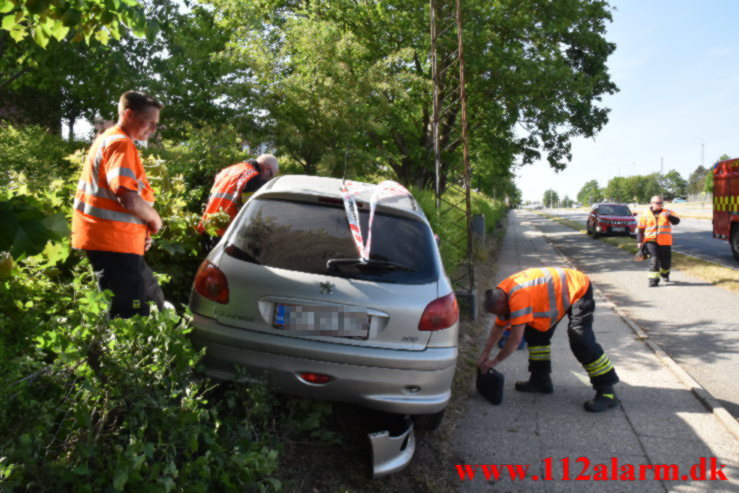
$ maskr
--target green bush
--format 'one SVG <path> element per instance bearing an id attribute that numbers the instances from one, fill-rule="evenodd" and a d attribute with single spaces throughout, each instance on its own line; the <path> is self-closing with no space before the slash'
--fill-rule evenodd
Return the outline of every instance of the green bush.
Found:
<path id="1" fill-rule="evenodd" d="M 182 175 L 188 191 L 187 204 L 191 211 L 201 214 L 206 202 L 211 187 L 216 174 L 222 169 L 250 157 L 241 148 L 242 140 L 234 127 L 226 125 L 205 125 L 201 126 L 189 125 L 184 130 L 186 138 L 181 141 L 164 141 L 161 146 L 153 146 L 145 154 L 155 154 L 166 162 L 166 166 L 170 175 Z"/>
<path id="2" fill-rule="evenodd" d="M 70 143 L 55 135 L 51 134 L 41 127 L 35 125 L 19 127 L 7 124 L 0 124 L 0 155 L 2 159 L 3 173 L 0 173 L 0 187 L 6 187 L 9 183 L 11 171 L 25 174 L 29 181 L 37 190 L 41 190 L 53 180 L 68 177 L 74 170 L 74 165 L 64 158 L 83 145 L 79 143 Z"/>
<path id="3" fill-rule="evenodd" d="M 38 491 L 86 491 L 136 489 L 147 491 L 195 491 L 228 490 L 271 489 L 278 485 L 269 479 L 277 464 L 277 449 L 267 440 L 257 439 L 270 419 L 266 396 L 244 386 L 229 389 L 214 402 L 209 401 L 212 385 L 192 373 L 200 355 L 192 349 L 188 337 L 188 319 L 168 310 L 146 318 L 105 320 L 106 297 L 80 282 L 73 282 L 69 293 L 75 301 L 74 307 L 42 324 L 44 330 L 34 338 L 35 350 L 22 359 L 24 371 L 33 370 L 34 377 L 2 384 L 0 425 L 15 432 L 1 437 L 4 458 L 5 485 Z"/>
<path id="4" fill-rule="evenodd" d="M 330 406 L 297 399 L 276 398 L 260 385 L 214 385 L 195 371 L 201 355 L 189 345 L 189 319 L 169 310 L 146 318 L 106 321 L 106 298 L 97 292 L 94 277 L 84 256 L 70 251 L 69 234 L 52 234 L 40 226 L 54 227 L 58 221 L 47 222 L 48 216 L 61 215 L 68 224 L 83 151 L 69 158 L 72 170 L 62 179 L 49 181 L 43 189 L 33 185 L 25 175 L 9 173 L 8 186 L 0 189 L 0 201 L 15 220 L 0 223 L 6 248 L 12 250 L 16 259 L 0 251 L 0 429 L 13 431 L 0 434 L 0 490 L 61 491 L 137 490 L 150 491 L 269 491 L 281 488 L 274 476 L 281 444 L 295 437 L 326 440 L 320 429 Z M 188 189 L 182 177 L 170 174 L 163 163 L 150 158 L 151 180 L 158 193 L 157 207 L 167 225 L 150 253 L 153 261 L 164 268 L 182 292 L 188 292 L 192 279 L 186 263 L 199 262 L 201 254 L 192 230 L 198 215 L 186 210 Z M 20 229 L 27 242 L 14 241 Z M 12 227 L 16 232 L 13 243 L 7 243 Z"/>
<path id="5" fill-rule="evenodd" d="M 449 275 L 453 274 L 464 258 L 466 251 L 467 239 L 465 214 L 462 210 L 452 209 L 448 210 L 444 216 L 440 216 L 436 207 L 434 191 L 415 189 L 411 191 L 426 215 L 435 234 L 439 236 L 440 250 L 445 269 Z M 481 214 L 485 216 L 486 231 L 493 233 L 496 224 L 504 217 L 507 208 L 502 202 L 493 200 L 482 194 L 473 192 L 471 196 L 472 215 Z M 464 195 L 448 191 L 445 199 L 456 203 L 463 202 Z"/>

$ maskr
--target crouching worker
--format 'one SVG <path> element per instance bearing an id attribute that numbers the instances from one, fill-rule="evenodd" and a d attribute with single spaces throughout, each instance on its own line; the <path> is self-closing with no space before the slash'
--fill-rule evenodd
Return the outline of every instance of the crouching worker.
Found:
<path id="1" fill-rule="evenodd" d="M 595 304 L 590 280 L 585 274 L 573 269 L 544 267 L 528 269 L 515 274 L 502 281 L 494 290 L 487 290 L 485 294 L 485 310 L 497 316 L 484 349 L 478 361 L 478 366 L 483 373 L 494 367 L 515 351 L 523 336 L 528 344 L 530 377 L 528 381 L 516 382 L 515 389 L 524 392 L 553 393 L 551 377 L 551 339 L 558 322 L 567 314 L 569 318 L 568 333 L 571 350 L 587 372 L 596 393 L 594 398 L 585 402 L 583 407 L 590 412 L 601 412 L 613 408 L 617 405 L 613 387 L 619 380 L 613 366 L 601 347 L 596 341 L 592 327 Z M 512 331 L 503 347 L 494 358 L 490 358 L 491 351 L 508 327 Z"/>
<path id="2" fill-rule="evenodd" d="M 204 213 L 196 229 L 203 237 L 204 247 L 209 250 L 214 247 L 225 233 L 226 228 L 235 217 L 243 204 L 263 185 L 278 174 L 279 166 L 277 158 L 270 154 L 262 154 L 256 160 L 252 159 L 232 165 L 221 170 L 215 178 Z M 210 225 L 216 228 L 215 236 L 211 236 L 206 232 Z"/>

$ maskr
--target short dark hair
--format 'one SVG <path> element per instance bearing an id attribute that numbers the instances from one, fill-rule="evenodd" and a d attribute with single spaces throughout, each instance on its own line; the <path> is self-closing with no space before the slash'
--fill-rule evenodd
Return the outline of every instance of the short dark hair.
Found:
<path id="1" fill-rule="evenodd" d="M 137 113 L 142 111 L 149 107 L 160 109 L 164 106 L 160 102 L 150 95 L 142 92 L 132 90 L 124 93 L 120 96 L 118 107 L 119 114 L 122 114 L 127 108 Z"/>

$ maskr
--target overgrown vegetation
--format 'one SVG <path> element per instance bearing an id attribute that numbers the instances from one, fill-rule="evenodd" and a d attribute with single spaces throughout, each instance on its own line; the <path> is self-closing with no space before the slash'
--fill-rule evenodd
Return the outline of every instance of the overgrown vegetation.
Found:
<path id="1" fill-rule="evenodd" d="M 177 311 L 155 312 L 152 317 L 107 321 L 105 315 L 106 297 L 97 292 L 94 277 L 84 256 L 70 249 L 68 227 L 76 185 L 85 152 L 81 145 L 69 144 L 37 127 L 18 128 L 0 125 L 0 146 L 9 153 L 11 166 L 0 191 L 0 227 L 2 231 L 0 274 L 0 429 L 10 430 L 0 436 L 0 487 L 12 490 L 55 491 L 141 490 L 146 491 L 279 491 L 283 474 L 277 470 L 282 452 L 309 444 L 331 444 L 340 456 L 344 446 L 341 436 L 325 427 L 332 406 L 308 400 L 277 397 L 259 385 L 217 385 L 202 377 L 197 370 L 201 355 L 189 344 L 189 318 L 184 307 L 196 268 L 205 254 L 194 232 L 202 203 L 218 165 L 241 156 L 232 134 L 217 135 L 204 131 L 192 132 L 191 145 L 166 143 L 148 148 L 143 157 L 165 226 L 146 257 L 160 278 L 168 298 L 176 303 Z M 449 246 L 466 241 L 463 229 L 450 227 L 464 217 L 438 218 L 430 191 L 414 191 L 440 238 L 447 268 L 454 269 L 460 258 Z M 473 198 L 473 212 L 485 215 L 491 232 L 504 213 L 504 206 L 476 193 Z M 37 155 L 49 157 L 39 164 Z"/>

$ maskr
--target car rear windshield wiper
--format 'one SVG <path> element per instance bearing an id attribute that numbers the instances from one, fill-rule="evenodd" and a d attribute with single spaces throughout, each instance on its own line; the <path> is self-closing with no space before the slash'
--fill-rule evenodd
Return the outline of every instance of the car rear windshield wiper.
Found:
<path id="1" fill-rule="evenodd" d="M 259 261 L 247 252 L 239 248 L 232 244 L 228 244 L 224 250 L 227 254 L 235 258 L 249 262 L 257 264 L 262 264 Z"/>
<path id="2" fill-rule="evenodd" d="M 401 271 L 414 272 L 415 269 L 389 261 L 381 260 L 375 260 L 371 259 L 364 261 L 358 258 L 337 258 L 335 259 L 329 259 L 326 264 L 327 267 L 331 272 L 341 266 L 352 266 L 360 268 L 381 269 L 393 271 Z"/>

